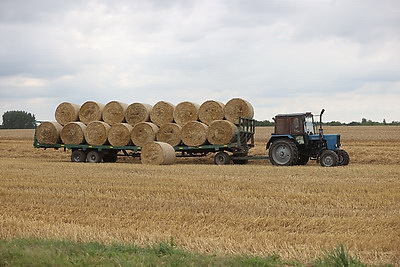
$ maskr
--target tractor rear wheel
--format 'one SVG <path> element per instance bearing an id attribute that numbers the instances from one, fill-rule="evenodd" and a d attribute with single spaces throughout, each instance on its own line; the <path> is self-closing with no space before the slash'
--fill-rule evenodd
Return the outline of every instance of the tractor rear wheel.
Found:
<path id="1" fill-rule="evenodd" d="M 214 163 L 217 165 L 225 165 L 230 163 L 231 159 L 228 153 L 221 151 L 222 152 L 218 152 L 214 157 Z"/>
<path id="2" fill-rule="evenodd" d="M 273 142 L 269 150 L 269 157 L 270 161 L 273 165 L 282 166 L 289 166 L 296 165 L 299 158 L 298 148 L 297 147 L 292 141 L 285 139 L 280 139 Z"/>
<path id="3" fill-rule="evenodd" d="M 330 167 L 337 166 L 339 163 L 339 156 L 334 152 L 336 151 L 328 150 L 324 150 L 321 154 L 320 158 L 320 162 L 321 166 L 326 167 Z"/>
<path id="4" fill-rule="evenodd" d="M 71 156 L 71 162 L 85 162 L 86 160 L 86 153 L 82 150 L 73 150 Z"/>
<path id="5" fill-rule="evenodd" d="M 349 154 L 344 150 L 337 150 L 336 152 L 339 158 L 339 164 L 337 165 L 341 166 L 345 166 L 349 164 L 350 160 Z"/>
<path id="6" fill-rule="evenodd" d="M 98 151 L 94 150 L 92 150 L 88 152 L 87 157 L 87 162 L 92 163 L 97 163 L 101 162 L 102 158 L 102 154 Z"/>

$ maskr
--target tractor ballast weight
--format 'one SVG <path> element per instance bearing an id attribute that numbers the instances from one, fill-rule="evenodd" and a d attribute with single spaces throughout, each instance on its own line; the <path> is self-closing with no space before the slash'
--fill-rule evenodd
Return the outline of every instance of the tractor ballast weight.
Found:
<path id="1" fill-rule="evenodd" d="M 347 152 L 341 149 L 340 134 L 324 134 L 322 122 L 322 116 L 325 110 L 323 109 L 319 115 L 319 126 L 314 120 L 314 116 L 311 112 L 288 114 L 279 114 L 274 117 L 275 125 L 275 129 L 267 143 L 266 147 L 268 150 L 269 159 L 273 165 L 285 166 L 300 165 L 305 165 L 311 159 L 319 161 L 322 166 L 330 167 L 333 166 L 343 166 L 349 164 L 349 156 Z"/>

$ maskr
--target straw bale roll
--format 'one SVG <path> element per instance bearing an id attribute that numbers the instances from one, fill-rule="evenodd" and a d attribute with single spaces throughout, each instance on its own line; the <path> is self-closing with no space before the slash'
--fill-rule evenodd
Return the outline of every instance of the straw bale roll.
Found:
<path id="1" fill-rule="evenodd" d="M 108 139 L 109 143 L 113 146 L 125 146 L 130 144 L 131 138 L 131 132 L 133 127 L 130 124 L 126 123 L 118 123 L 111 125 L 111 126 L 108 132 Z"/>
<path id="2" fill-rule="evenodd" d="M 104 106 L 104 104 L 99 103 L 92 101 L 87 101 L 80 107 L 79 114 L 79 120 L 87 125 L 91 122 L 94 121 L 100 121 L 102 117 L 102 113 Z"/>
<path id="3" fill-rule="evenodd" d="M 197 121 L 192 121 L 187 123 L 182 127 L 181 134 L 182 141 L 185 145 L 190 146 L 199 146 L 203 145 L 207 143 L 207 132 L 208 126 L 205 124 L 201 122 Z"/>
<path id="4" fill-rule="evenodd" d="M 63 126 L 63 127 L 60 133 L 61 139 L 64 144 L 72 144 L 77 145 L 85 143 L 85 138 L 86 126 L 84 123 L 80 122 L 70 122 Z"/>
<path id="5" fill-rule="evenodd" d="M 77 121 L 79 120 L 79 113 L 80 105 L 75 104 L 67 102 L 62 102 L 64 103 L 59 104 L 56 109 L 55 112 L 55 118 L 57 122 L 64 126 L 65 125 L 70 122 Z"/>
<path id="6" fill-rule="evenodd" d="M 156 135 L 156 140 L 158 141 L 167 143 L 173 146 L 178 146 L 181 142 L 181 131 L 182 127 L 179 125 L 175 123 L 166 123 L 161 126 L 158 131 Z"/>
<path id="7" fill-rule="evenodd" d="M 172 123 L 174 120 L 173 114 L 174 114 L 175 105 L 165 101 L 159 101 L 154 105 L 150 114 L 150 118 L 153 123 L 160 127 L 164 124 L 168 123 Z"/>
<path id="8" fill-rule="evenodd" d="M 174 121 L 178 124 L 182 126 L 191 121 L 196 121 L 198 120 L 198 116 L 200 105 L 197 104 L 192 102 L 185 101 L 180 103 L 176 106 L 174 111 L 173 113 Z"/>
<path id="9" fill-rule="evenodd" d="M 60 142 L 61 141 L 60 137 L 60 133 L 62 129 L 62 125 L 57 122 L 49 121 L 47 122 L 42 122 L 38 127 L 36 131 L 36 136 L 38 143 L 45 144 L 56 144 Z"/>
<path id="10" fill-rule="evenodd" d="M 108 132 L 110 128 L 110 125 L 102 121 L 93 121 L 88 124 L 86 128 L 85 138 L 88 144 L 93 145 L 103 145 L 107 143 L 108 137 Z"/>
<path id="11" fill-rule="evenodd" d="M 135 125 L 132 130 L 131 135 L 131 139 L 133 143 L 137 146 L 142 146 L 147 143 L 156 140 L 156 135 L 159 129 L 158 126 L 150 122 L 140 122 Z"/>
<path id="12" fill-rule="evenodd" d="M 111 125 L 119 123 L 125 122 L 125 113 L 128 106 L 128 104 L 116 101 L 111 101 L 104 106 L 102 113 L 102 117 L 103 121 Z"/>
<path id="13" fill-rule="evenodd" d="M 254 109 L 252 105 L 247 101 L 243 99 L 239 98 L 233 98 L 226 103 L 224 110 L 224 114 L 226 119 L 236 124 L 239 124 L 239 117 L 253 118 L 254 116 Z"/>
<path id="14" fill-rule="evenodd" d="M 154 142 L 149 142 L 144 145 L 141 151 L 141 161 L 143 164 L 160 165 L 169 165 L 174 163 L 176 158 L 176 156 L 174 148 L 169 144 L 161 142 L 157 142 L 153 141 Z"/>
<path id="15" fill-rule="evenodd" d="M 199 120 L 208 125 L 209 125 L 215 120 L 223 120 L 224 118 L 224 109 L 225 105 L 221 102 L 212 100 L 208 100 L 201 105 L 199 109 Z"/>
<path id="16" fill-rule="evenodd" d="M 141 103 L 131 103 L 127 108 L 125 112 L 125 116 L 126 122 L 133 126 L 138 123 L 141 122 L 145 122 L 150 121 L 150 114 L 152 110 L 152 105 Z"/>
<path id="17" fill-rule="evenodd" d="M 212 122 L 208 128 L 207 134 L 207 138 L 210 143 L 214 145 L 221 145 L 230 143 L 234 137 L 237 130 L 237 126 L 233 123 L 227 120 L 217 120 Z"/>

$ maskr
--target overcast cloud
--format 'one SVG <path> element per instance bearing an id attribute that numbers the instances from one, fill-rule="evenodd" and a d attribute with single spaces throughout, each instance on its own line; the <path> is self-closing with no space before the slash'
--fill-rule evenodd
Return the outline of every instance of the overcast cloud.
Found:
<path id="1" fill-rule="evenodd" d="M 48 0 L 1 0 L 0 8 L 0 115 L 9 110 L 23 110 L 33 113 L 40 120 L 54 120 L 54 111 L 58 104 L 65 101 L 81 104 L 88 100 L 94 100 L 105 104 L 113 99 L 128 103 L 141 102 L 153 104 L 162 99 L 176 104 L 186 100 L 201 103 L 209 99 L 225 102 L 234 97 L 241 97 L 251 102 L 255 109 L 255 118 L 259 120 L 270 119 L 277 113 L 311 111 L 317 113 L 325 107 L 325 121 L 338 120 L 344 122 L 359 121 L 363 118 L 379 121 L 400 121 L 400 0 L 377 1 L 281 0 L 150 0 L 143 1 L 127 0 L 61 1 Z"/>

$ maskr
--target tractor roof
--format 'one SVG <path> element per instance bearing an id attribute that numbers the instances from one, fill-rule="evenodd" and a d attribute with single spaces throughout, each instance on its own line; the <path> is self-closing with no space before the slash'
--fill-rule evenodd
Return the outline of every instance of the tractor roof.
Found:
<path id="1" fill-rule="evenodd" d="M 303 113 L 297 113 L 283 114 L 279 114 L 274 117 L 290 117 L 305 116 L 312 116 L 311 112 L 307 112 Z"/>

